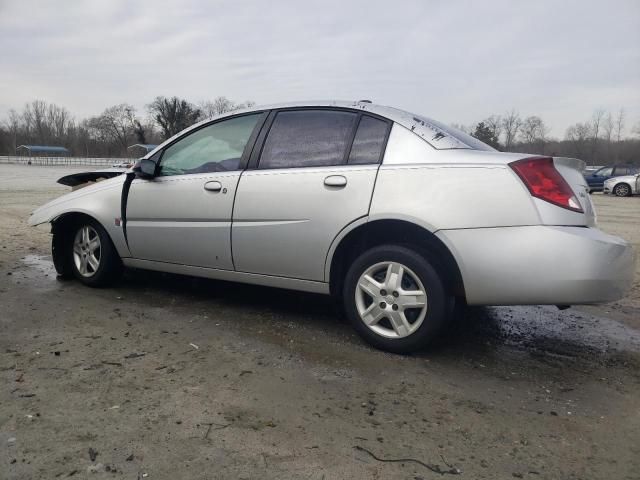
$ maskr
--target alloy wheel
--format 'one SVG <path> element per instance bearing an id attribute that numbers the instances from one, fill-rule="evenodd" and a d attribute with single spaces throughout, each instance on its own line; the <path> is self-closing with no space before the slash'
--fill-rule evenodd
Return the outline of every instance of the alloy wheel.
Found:
<path id="1" fill-rule="evenodd" d="M 630 189 L 628 185 L 624 184 L 620 184 L 615 187 L 615 189 L 614 193 L 618 196 L 622 197 L 624 196 L 628 196 L 630 192 Z"/>
<path id="2" fill-rule="evenodd" d="M 85 225 L 76 232 L 73 244 L 73 258 L 76 269 L 83 277 L 92 277 L 97 271 L 100 265 L 101 255 L 101 244 L 98 232 L 91 226 Z"/>

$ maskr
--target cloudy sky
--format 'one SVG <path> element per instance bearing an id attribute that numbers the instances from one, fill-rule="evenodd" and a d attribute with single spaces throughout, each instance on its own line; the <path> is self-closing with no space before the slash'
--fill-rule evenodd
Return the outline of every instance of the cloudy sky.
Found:
<path id="1" fill-rule="evenodd" d="M 63 105 L 79 118 L 100 113 L 107 106 L 127 101 L 141 110 L 155 95 L 178 95 L 195 102 L 223 95 L 235 101 L 253 100 L 259 103 L 312 99 L 367 99 L 417 112 L 447 122 L 470 124 L 492 114 L 515 108 L 523 115 L 538 114 L 551 126 L 553 135 L 562 136 L 568 124 L 589 119 L 595 109 L 626 110 L 629 128 L 640 121 L 640 0 L 523 1 L 343 0 L 202 1 L 118 0 L 56 1 L 0 0 L 0 120 L 10 108 L 20 109 L 25 102 L 38 98 Z"/>

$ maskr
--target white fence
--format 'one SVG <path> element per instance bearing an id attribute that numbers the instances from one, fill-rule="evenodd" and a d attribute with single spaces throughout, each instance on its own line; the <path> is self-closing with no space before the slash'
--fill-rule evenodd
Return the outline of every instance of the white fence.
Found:
<path id="1" fill-rule="evenodd" d="M 99 158 L 77 157 L 55 157 L 33 156 L 0 156 L 0 164 L 25 164 L 51 166 L 109 166 L 124 162 L 132 162 L 136 159 L 128 158 Z"/>

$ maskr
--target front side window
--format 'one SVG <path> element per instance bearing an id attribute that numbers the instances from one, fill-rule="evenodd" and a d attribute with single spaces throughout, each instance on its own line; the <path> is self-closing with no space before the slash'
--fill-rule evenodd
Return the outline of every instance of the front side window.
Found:
<path id="1" fill-rule="evenodd" d="M 609 168 L 604 168 L 597 171 L 594 175 L 595 176 L 601 177 L 610 176 L 612 175 L 613 169 L 612 167 L 607 167 Z"/>
<path id="2" fill-rule="evenodd" d="M 388 128 L 388 123 L 384 121 L 364 115 L 361 119 L 352 146 L 349 157 L 348 164 L 376 164 L 380 162 L 382 155 Z"/>
<path id="3" fill-rule="evenodd" d="M 163 153 L 160 165 L 160 175 L 165 176 L 239 170 L 243 152 L 261 114 L 253 114 L 233 118 L 215 123 L 202 128 L 190 134 L 168 147 Z"/>
<path id="4" fill-rule="evenodd" d="M 278 111 L 271 127 L 263 148 L 259 164 L 259 169 L 325 166 L 340 165 L 344 163 L 347 148 L 350 142 L 358 115 L 351 112 L 323 110 Z"/>

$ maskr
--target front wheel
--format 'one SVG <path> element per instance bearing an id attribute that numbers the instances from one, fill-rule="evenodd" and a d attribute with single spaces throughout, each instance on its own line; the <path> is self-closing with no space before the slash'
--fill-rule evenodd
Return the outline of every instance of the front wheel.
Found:
<path id="1" fill-rule="evenodd" d="M 68 237 L 69 241 L 68 245 L 69 251 L 67 257 L 70 264 L 69 266 L 73 274 L 81 283 L 93 287 L 105 286 L 113 282 L 120 275 L 122 268 L 121 260 L 107 233 L 99 223 L 91 219 L 87 219 L 77 223 Z"/>
<path id="2" fill-rule="evenodd" d="M 630 186 L 624 183 L 619 183 L 621 184 L 616 185 L 613 190 L 614 194 L 619 197 L 625 197 L 630 195 L 631 194 L 631 190 Z"/>
<path id="3" fill-rule="evenodd" d="M 384 245 L 370 249 L 357 258 L 350 267 L 345 279 L 343 299 L 348 317 L 357 332 L 368 342 L 377 348 L 397 353 L 410 353 L 421 349 L 434 339 L 444 324 L 448 315 L 449 298 L 439 274 L 426 258 L 413 249 L 402 246 Z"/>

